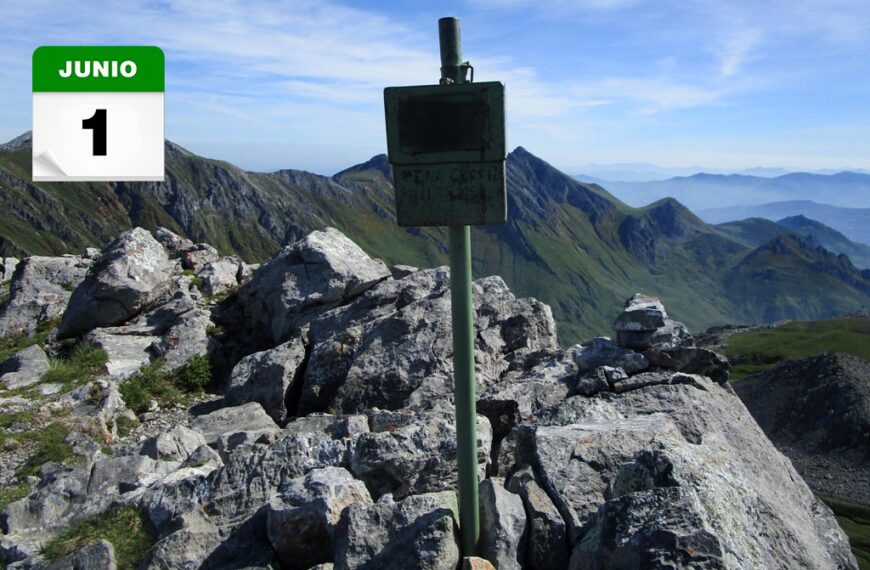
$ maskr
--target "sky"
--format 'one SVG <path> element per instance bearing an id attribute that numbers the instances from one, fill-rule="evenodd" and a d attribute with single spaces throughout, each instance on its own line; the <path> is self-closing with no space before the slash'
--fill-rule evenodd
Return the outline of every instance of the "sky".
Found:
<path id="1" fill-rule="evenodd" d="M 801 170 L 870 168 L 870 1 L 861 0 L 475 0 L 431 2 L 374 0 L 365 2 L 250 0 L 5 0 L 0 21 L 0 140 L 10 139 L 31 128 L 31 52 L 40 45 L 158 45 L 167 58 L 166 137 L 199 154 L 224 159 L 251 170 L 297 168 L 328 175 L 386 151 L 382 88 L 389 86 L 437 83 L 439 72 L 437 18 L 452 15 L 461 18 L 464 55 L 473 64 L 477 81 L 500 80 L 506 84 L 508 148 L 522 146 L 568 173 L 580 173 L 589 164 L 639 163 L 731 171 L 763 166 Z"/>

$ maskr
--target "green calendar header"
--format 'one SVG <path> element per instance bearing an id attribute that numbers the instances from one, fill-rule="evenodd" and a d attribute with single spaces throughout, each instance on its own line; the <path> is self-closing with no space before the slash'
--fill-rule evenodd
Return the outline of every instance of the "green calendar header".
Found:
<path id="1" fill-rule="evenodd" d="M 163 92 L 165 88 L 165 61 L 162 49 L 152 46 L 42 46 L 33 51 L 32 64 L 33 92 Z"/>

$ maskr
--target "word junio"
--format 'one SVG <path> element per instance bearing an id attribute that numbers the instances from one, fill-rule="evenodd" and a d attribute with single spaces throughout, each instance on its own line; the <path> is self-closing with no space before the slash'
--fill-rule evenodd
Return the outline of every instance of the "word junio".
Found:
<path id="1" fill-rule="evenodd" d="M 75 74 L 78 78 L 95 77 L 110 77 L 115 78 L 119 76 L 130 78 L 136 75 L 137 69 L 136 64 L 132 61 L 127 60 L 120 63 L 117 61 L 73 61 L 67 60 L 63 69 L 58 70 L 58 74 L 64 78 L 68 78 Z"/>

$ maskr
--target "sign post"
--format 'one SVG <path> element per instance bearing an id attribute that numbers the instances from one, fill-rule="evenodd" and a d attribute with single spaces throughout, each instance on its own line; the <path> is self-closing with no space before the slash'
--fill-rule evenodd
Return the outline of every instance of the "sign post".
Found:
<path id="1" fill-rule="evenodd" d="M 470 225 L 499 224 L 506 222 L 504 86 L 499 82 L 474 83 L 465 79 L 471 65 L 462 60 L 460 27 L 458 18 L 441 18 L 439 22 L 441 76 L 440 85 L 385 88 L 385 104 L 389 161 L 393 167 L 397 220 L 399 226 L 448 226 L 451 279 L 451 309 L 453 336 L 455 400 L 458 458 L 459 514 L 464 556 L 476 555 L 479 535 L 479 510 L 474 345 Z"/>

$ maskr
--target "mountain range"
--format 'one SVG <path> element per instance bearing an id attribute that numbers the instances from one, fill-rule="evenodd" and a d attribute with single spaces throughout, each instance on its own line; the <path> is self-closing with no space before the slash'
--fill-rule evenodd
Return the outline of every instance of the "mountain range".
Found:
<path id="1" fill-rule="evenodd" d="M 752 218 L 720 224 L 716 227 L 724 230 L 735 238 L 742 241 L 748 245 L 758 247 L 787 231 L 803 237 L 808 243 L 820 246 L 834 253 L 847 255 L 852 263 L 859 268 L 865 269 L 870 268 L 870 246 L 862 243 L 857 243 L 850 240 L 841 233 L 826 225 L 801 215 L 797 215 L 784 218 L 775 222 L 762 218 Z"/>
<path id="2" fill-rule="evenodd" d="M 820 222 L 836 230 L 852 241 L 870 245 L 870 208 L 842 208 L 807 200 L 776 202 L 757 205 L 739 206 L 701 210 L 697 214 L 708 223 L 716 224 L 751 218 L 762 218 L 773 221 L 788 217 L 801 216 Z"/>
<path id="3" fill-rule="evenodd" d="M 594 163 L 585 165 L 582 169 L 583 174 L 575 175 L 578 179 L 589 182 L 602 183 L 607 187 L 614 182 L 640 182 L 661 181 L 677 177 L 686 177 L 701 173 L 720 175 L 729 175 L 733 174 L 766 178 L 773 178 L 801 171 L 793 168 L 759 166 L 737 170 L 726 170 L 696 166 L 682 167 L 667 167 L 646 163 L 621 163 L 599 164 Z M 868 170 L 857 168 L 842 168 L 838 169 L 823 169 L 808 171 L 812 174 L 829 175 L 845 171 L 866 174 L 870 174 Z"/>
<path id="4" fill-rule="evenodd" d="M 692 175 L 642 182 L 612 182 L 580 177 L 580 181 L 602 183 L 613 193 L 629 205 L 638 206 L 666 197 L 673 197 L 693 210 L 730 207 L 736 204 L 756 205 L 772 202 L 804 200 L 817 200 L 823 195 L 826 202 L 834 206 L 849 208 L 867 208 L 870 204 L 870 174 L 859 172 L 842 172 L 831 174 L 796 172 L 773 177 L 752 176 L 739 174 L 719 174 L 699 173 Z"/>
<path id="5" fill-rule="evenodd" d="M 694 329 L 730 322 L 760 323 L 789 318 L 811 319 L 866 309 L 870 304 L 870 272 L 857 269 L 849 260 L 786 228 L 766 241 L 737 235 L 731 229 L 709 225 L 672 197 L 641 207 L 628 206 L 599 185 L 582 183 L 519 147 L 506 160 L 509 220 L 505 225 L 474 228 L 472 256 L 475 276 L 500 274 L 518 294 L 536 297 L 552 306 L 563 341 L 572 342 L 610 329 L 611 308 L 638 290 L 663 298 L 674 315 Z M 446 232 L 441 228 L 400 228 L 395 224 L 390 166 L 384 154 L 328 177 L 297 170 L 281 170 L 270 173 L 247 172 L 225 162 L 199 157 L 167 141 L 165 183 L 30 183 L 30 138 L 24 135 L 0 148 L 0 255 L 57 254 L 105 244 L 120 231 L 134 226 L 163 227 L 252 261 L 264 260 L 283 245 L 324 226 L 336 226 L 371 254 L 393 264 L 432 266 L 446 263 Z"/>

